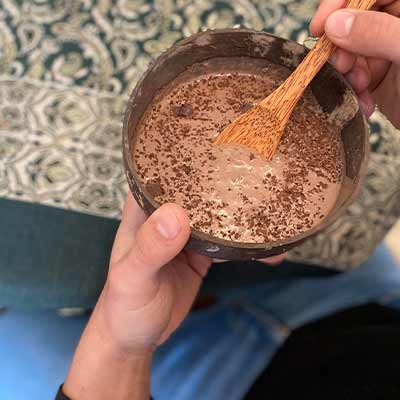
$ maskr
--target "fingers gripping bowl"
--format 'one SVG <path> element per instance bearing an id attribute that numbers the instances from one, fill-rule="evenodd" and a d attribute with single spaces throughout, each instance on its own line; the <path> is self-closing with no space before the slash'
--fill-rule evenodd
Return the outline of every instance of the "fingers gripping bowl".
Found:
<path id="1" fill-rule="evenodd" d="M 187 248 L 212 257 L 230 260 L 246 260 L 262 258 L 283 253 L 330 225 L 355 198 L 365 173 L 368 154 L 368 128 L 353 91 L 341 76 L 329 65 L 325 66 L 312 83 L 309 91 L 294 117 L 291 129 L 273 166 L 266 166 L 260 158 L 244 149 L 216 149 L 211 139 L 231 120 L 260 99 L 298 65 L 307 50 L 293 42 L 264 33 L 249 30 L 235 29 L 202 32 L 180 42 L 159 57 L 148 69 L 132 93 L 125 115 L 123 130 L 123 146 L 125 169 L 130 188 L 135 198 L 148 215 L 165 201 L 179 201 L 188 212 L 192 223 L 191 235 Z M 227 230 L 227 221 L 235 226 Z M 320 116 L 325 125 L 319 125 Z"/>

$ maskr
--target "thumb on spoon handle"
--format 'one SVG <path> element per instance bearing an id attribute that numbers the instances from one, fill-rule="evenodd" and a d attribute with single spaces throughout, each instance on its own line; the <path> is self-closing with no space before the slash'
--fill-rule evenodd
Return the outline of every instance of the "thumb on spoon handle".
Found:
<path id="1" fill-rule="evenodd" d="M 328 37 L 324 34 L 318 41 L 314 47 L 307 55 L 297 68 L 283 84 L 276 90 L 276 96 L 284 97 L 287 106 L 283 112 L 286 114 L 280 119 L 283 121 L 287 121 L 294 108 L 309 84 L 336 50 L 336 46 L 330 41 Z M 376 0 L 348 0 L 346 9 L 347 8 L 362 10 L 369 10 L 376 2 Z M 260 105 L 264 105 L 262 101 Z"/>

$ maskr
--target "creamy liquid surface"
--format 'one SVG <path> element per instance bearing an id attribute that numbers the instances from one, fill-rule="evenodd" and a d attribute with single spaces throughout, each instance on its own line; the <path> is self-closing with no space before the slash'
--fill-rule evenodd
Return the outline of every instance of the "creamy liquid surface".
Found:
<path id="1" fill-rule="evenodd" d="M 285 68 L 264 62 L 250 65 L 246 59 L 237 59 L 234 68 L 211 63 L 198 65 L 183 74 L 161 91 L 151 104 L 138 127 L 138 139 L 134 148 L 134 157 L 140 179 L 158 203 L 174 202 L 183 206 L 187 211 L 193 228 L 220 238 L 245 243 L 263 243 L 290 238 L 306 231 L 320 223 L 333 207 L 339 192 L 343 174 L 343 154 L 339 128 L 329 123 L 310 90 L 301 101 L 290 121 L 274 159 L 270 163 L 245 146 L 229 145 L 214 146 L 212 141 L 223 128 L 238 116 L 272 92 L 288 73 Z"/>

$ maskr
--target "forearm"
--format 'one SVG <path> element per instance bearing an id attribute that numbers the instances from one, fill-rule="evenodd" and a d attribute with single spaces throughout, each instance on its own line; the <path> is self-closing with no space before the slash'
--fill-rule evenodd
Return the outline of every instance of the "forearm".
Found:
<path id="1" fill-rule="evenodd" d="M 105 335 L 102 329 L 101 306 L 101 301 L 96 308 L 83 334 L 74 356 L 68 375 L 63 387 L 64 394 L 73 400 L 100 400 L 104 399 L 125 400 L 149 400 L 150 374 L 152 351 L 133 351 L 127 352 L 121 349 Z"/>
<path id="2" fill-rule="evenodd" d="M 197 293 L 202 280 L 211 263 L 207 257 L 181 252 L 190 235 L 190 223 L 185 211 L 177 205 L 165 204 L 156 211 L 143 223 L 145 216 L 133 199 L 133 195 L 128 195 L 120 225 L 113 248 L 107 282 L 75 353 L 68 376 L 62 388 L 65 395 L 73 400 L 149 400 L 150 372 L 153 353 L 157 346 L 169 337 L 186 315 Z"/>

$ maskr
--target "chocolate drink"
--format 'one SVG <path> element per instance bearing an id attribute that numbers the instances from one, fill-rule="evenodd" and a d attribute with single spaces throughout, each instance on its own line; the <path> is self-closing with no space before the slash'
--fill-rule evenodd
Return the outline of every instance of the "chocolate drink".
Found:
<path id="1" fill-rule="evenodd" d="M 270 163 L 246 147 L 232 144 L 217 146 L 212 143 L 217 134 L 235 118 L 271 93 L 291 72 L 287 69 L 264 60 L 238 58 L 232 59 L 216 59 L 191 67 L 159 92 L 148 108 L 138 127 L 138 139 L 134 148 L 134 158 L 139 176 L 146 188 L 158 203 L 174 202 L 183 206 L 188 214 L 193 228 L 216 237 L 243 243 L 265 243 L 290 238 L 306 231 L 319 224 L 334 206 L 339 192 L 343 176 L 344 158 L 340 135 L 341 127 L 334 125 L 322 111 L 312 93 L 309 89 L 293 113 L 274 159 Z"/>

